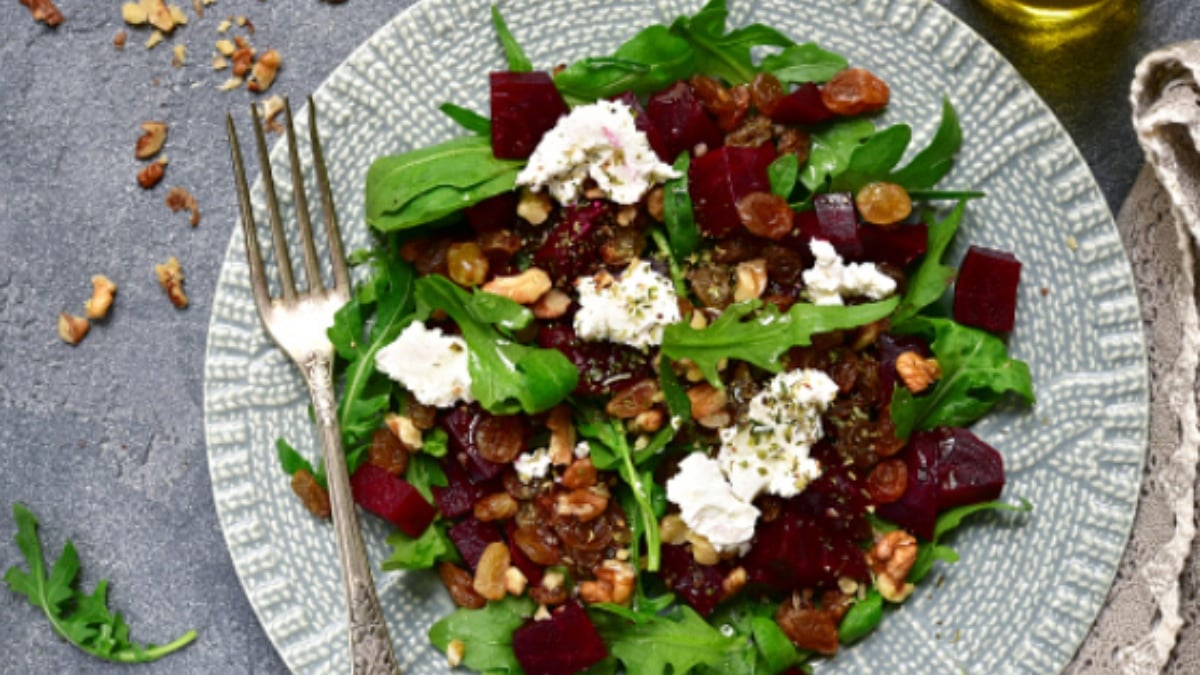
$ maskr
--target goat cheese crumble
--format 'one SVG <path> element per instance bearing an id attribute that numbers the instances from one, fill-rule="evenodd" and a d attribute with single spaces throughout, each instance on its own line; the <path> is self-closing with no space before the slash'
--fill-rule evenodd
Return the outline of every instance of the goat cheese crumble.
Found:
<path id="1" fill-rule="evenodd" d="M 575 282 L 579 296 L 579 308 L 574 318 L 574 329 L 580 339 L 591 341 L 608 340 L 625 344 L 641 349 L 661 343 L 664 327 L 681 319 L 674 288 L 670 280 L 655 271 L 644 260 L 634 260 L 617 279 L 606 279 L 601 282 L 595 277 L 582 277 Z"/>
<path id="2" fill-rule="evenodd" d="M 722 443 L 717 460 L 730 482 L 733 494 L 744 501 L 750 502 L 760 494 L 767 493 L 787 498 L 795 496 L 820 475 L 821 469 L 818 463 L 809 456 L 811 446 L 824 436 L 820 417 L 837 395 L 838 386 L 825 372 L 813 369 L 800 369 L 778 374 L 750 402 L 747 421 L 719 431 Z"/>
<path id="3" fill-rule="evenodd" d="M 758 509 L 735 495 L 722 472 L 720 464 L 702 453 L 693 453 L 679 463 L 679 472 L 666 483 L 667 499 L 680 507 L 681 517 L 691 530 L 705 537 L 719 553 L 737 551 L 740 555 L 746 552 L 753 537 L 755 524 L 760 513 Z"/>
<path id="4" fill-rule="evenodd" d="M 814 267 L 802 273 L 806 295 L 815 305 L 842 305 L 847 297 L 866 297 L 872 300 L 881 300 L 896 291 L 896 281 L 881 272 L 873 262 L 845 264 L 830 242 L 813 238 L 808 245 L 815 259 Z"/>
<path id="5" fill-rule="evenodd" d="M 531 483 L 536 479 L 545 478 L 549 473 L 551 462 L 547 447 L 522 453 L 513 462 L 514 468 L 520 480 L 525 483 Z"/>
<path id="6" fill-rule="evenodd" d="M 623 205 L 635 204 L 655 185 L 680 176 L 671 166 L 660 161 L 650 145 L 645 133 L 636 129 L 634 111 L 626 104 L 610 101 L 599 101 L 592 104 L 575 107 L 569 114 L 559 119 L 555 127 L 545 134 L 516 180 L 518 186 L 529 186 L 537 192 L 546 187 L 560 204 L 570 204 L 578 199 L 584 182 L 590 177 L 610 200 Z"/>
<path id="7" fill-rule="evenodd" d="M 376 354 L 376 367 L 409 390 L 421 404 L 443 408 L 449 407 L 460 401 L 468 403 L 474 401 L 471 391 L 471 378 L 468 368 L 468 348 L 462 337 L 446 335 L 438 328 L 429 329 L 423 322 L 414 321 L 396 339 Z"/>

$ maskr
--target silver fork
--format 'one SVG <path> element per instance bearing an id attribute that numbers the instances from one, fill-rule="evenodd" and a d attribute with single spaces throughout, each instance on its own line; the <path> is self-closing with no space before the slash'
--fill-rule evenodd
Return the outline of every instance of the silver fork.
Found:
<path id="1" fill-rule="evenodd" d="M 282 297 L 271 297 L 264 269 L 241 152 L 232 115 L 227 115 L 227 128 L 253 292 L 259 315 L 268 333 L 302 371 L 312 398 L 327 476 L 335 532 L 349 616 L 349 633 L 353 670 L 356 675 L 400 673 L 378 598 L 355 511 L 343 447 L 331 372 L 333 348 L 325 333 L 336 313 L 349 299 L 350 282 L 323 154 L 318 136 L 315 106 L 310 95 L 308 102 L 310 140 L 317 185 L 320 193 L 335 287 L 325 288 L 314 241 L 289 100 L 285 99 L 286 130 L 296 213 L 307 280 L 307 291 L 297 292 L 262 125 L 255 105 L 251 110 Z"/>

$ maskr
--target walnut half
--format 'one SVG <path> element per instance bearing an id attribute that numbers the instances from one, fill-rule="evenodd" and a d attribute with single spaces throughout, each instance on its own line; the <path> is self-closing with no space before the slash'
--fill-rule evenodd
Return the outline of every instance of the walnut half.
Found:
<path id="1" fill-rule="evenodd" d="M 176 257 L 171 256 L 166 263 L 155 265 L 155 271 L 159 282 L 174 306 L 179 309 L 187 308 L 189 301 L 183 289 L 184 277 L 180 263 Z"/>

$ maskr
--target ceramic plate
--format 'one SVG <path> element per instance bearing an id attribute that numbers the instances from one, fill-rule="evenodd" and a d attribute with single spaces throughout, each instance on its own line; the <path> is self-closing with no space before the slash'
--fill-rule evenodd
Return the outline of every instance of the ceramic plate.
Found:
<path id="1" fill-rule="evenodd" d="M 943 566 L 871 637 L 818 669 L 830 673 L 876 673 L 881 663 L 892 673 L 1055 673 L 1071 659 L 1107 594 L 1135 512 L 1147 433 L 1148 406 L 1146 357 L 1132 276 L 1110 213 L 1085 163 L 1049 110 L 1001 56 L 948 12 L 925 0 L 731 0 L 731 26 L 766 21 L 799 41 L 813 40 L 884 76 L 894 92 L 887 119 L 912 123 L 919 148 L 933 135 L 943 94 L 957 105 L 966 139 L 954 171 L 942 184 L 987 191 L 988 199 L 972 202 L 954 254 L 960 257 L 967 242 L 1011 250 L 1024 262 L 1018 326 L 1010 338 L 1011 352 L 1032 367 L 1039 401 L 1032 410 L 1001 410 L 976 425 L 976 432 L 1003 452 L 1009 472 L 1008 498 L 1027 497 L 1036 507 L 1027 518 L 981 517 L 953 540 L 962 562 Z M 209 463 L 217 510 L 237 573 L 265 630 L 290 668 L 299 673 L 349 673 L 342 594 L 331 527 L 311 518 L 294 496 L 275 458 L 274 441 L 283 435 L 311 458 L 319 453 L 306 413 L 308 398 L 298 373 L 264 335 L 255 313 L 241 240 L 235 225 L 214 301 L 205 372 L 205 418 Z M 350 249 L 368 245 L 361 188 L 371 159 L 440 141 L 460 133 L 435 107 L 446 100 L 488 111 L 488 71 L 503 69 L 503 58 L 490 25 L 487 0 L 427 0 L 382 28 L 331 75 L 316 94 L 335 197 Z M 700 1 L 588 0 L 524 1 L 503 4 L 509 26 L 541 68 L 612 50 L 642 27 L 697 9 Z M 375 573 L 405 673 L 445 673 L 445 660 L 425 639 L 429 625 L 452 608 L 435 575 Z M 375 517 L 363 517 L 369 552 L 375 564 L 386 557 L 386 527 Z M 285 163 L 282 145 L 274 152 L 277 167 Z M 266 222 L 258 186 L 259 223 Z"/>

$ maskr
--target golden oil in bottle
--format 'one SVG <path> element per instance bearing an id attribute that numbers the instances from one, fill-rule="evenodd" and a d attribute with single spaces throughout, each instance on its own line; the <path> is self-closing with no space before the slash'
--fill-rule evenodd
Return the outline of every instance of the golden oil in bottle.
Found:
<path id="1" fill-rule="evenodd" d="M 1126 4 L 1126 0 L 981 0 L 982 4 L 1003 18 L 1016 23 L 1047 28 L 1085 22 L 1099 23 Z"/>

